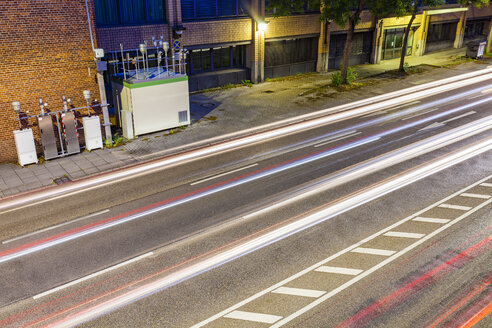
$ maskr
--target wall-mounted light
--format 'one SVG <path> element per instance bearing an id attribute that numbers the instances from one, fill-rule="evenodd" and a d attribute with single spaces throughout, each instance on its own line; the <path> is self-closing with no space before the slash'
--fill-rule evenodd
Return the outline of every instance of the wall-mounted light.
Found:
<path id="1" fill-rule="evenodd" d="M 175 39 L 177 39 L 181 38 L 183 31 L 187 28 L 182 25 L 178 25 L 173 27 L 173 38 Z"/>
<path id="2" fill-rule="evenodd" d="M 263 20 L 261 21 L 257 21 L 257 25 L 258 31 L 262 32 L 266 31 L 267 27 L 267 25 L 270 23 L 268 22 Z"/>

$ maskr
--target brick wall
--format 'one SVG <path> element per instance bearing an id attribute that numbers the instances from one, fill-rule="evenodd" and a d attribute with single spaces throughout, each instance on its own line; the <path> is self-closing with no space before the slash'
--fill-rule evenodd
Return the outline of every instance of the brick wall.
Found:
<path id="1" fill-rule="evenodd" d="M 269 23 L 266 32 L 266 38 L 276 38 L 280 37 L 301 35 L 312 34 L 320 34 L 320 29 L 319 14 L 313 14 L 311 15 L 297 15 L 285 17 L 281 17 L 275 18 L 271 17 L 266 19 Z"/>
<path id="2" fill-rule="evenodd" d="M 252 18 L 242 18 L 240 19 L 227 19 L 196 22 L 184 22 L 183 25 L 186 29 L 183 33 L 181 40 L 183 45 L 192 45 L 209 44 L 233 42 L 245 41 L 252 40 Z"/>
<path id="3" fill-rule="evenodd" d="M 30 115 L 39 113 L 39 97 L 46 101 L 52 110 L 62 110 L 61 96 L 65 95 L 72 99 L 72 104 L 77 107 L 86 105 L 81 92 L 85 89 L 90 89 L 93 95 L 98 98 L 98 88 L 95 78 L 95 71 L 85 5 L 85 0 L 1 0 L 0 6 L 0 162 L 18 160 L 12 131 L 18 128 L 18 123 L 15 119 L 16 115 L 11 106 L 11 101 L 20 101 L 22 110 L 28 110 Z M 90 12 L 93 18 L 93 3 L 89 0 Z"/>

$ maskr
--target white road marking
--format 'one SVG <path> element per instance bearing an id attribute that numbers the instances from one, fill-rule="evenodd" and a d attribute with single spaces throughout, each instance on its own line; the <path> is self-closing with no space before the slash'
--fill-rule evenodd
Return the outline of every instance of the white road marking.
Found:
<path id="1" fill-rule="evenodd" d="M 353 276 L 360 274 L 364 270 L 356 269 L 349 268 L 339 267 L 326 266 L 322 266 L 318 268 L 313 271 L 319 272 L 340 274 L 349 275 L 355 275 Z"/>
<path id="2" fill-rule="evenodd" d="M 484 94 L 480 94 L 476 95 L 466 98 L 470 100 L 473 99 L 480 97 L 484 96 L 482 95 Z"/>
<path id="3" fill-rule="evenodd" d="M 349 252 L 355 248 L 378 237 L 384 233 L 390 231 L 406 222 L 419 217 L 419 215 L 428 211 L 441 203 L 453 198 L 462 193 L 492 178 L 491 175 L 471 185 L 466 187 L 451 195 L 435 203 L 408 217 L 403 219 L 384 229 L 342 250 L 283 280 L 272 286 L 265 289 L 230 307 L 192 326 L 191 328 L 200 328 L 221 317 L 233 311 L 290 282 L 310 272 L 334 259 L 339 257 L 344 254 Z M 446 225 L 440 228 L 438 232 L 434 232 L 424 237 L 397 254 L 385 260 L 386 261 L 383 265 L 390 262 L 389 259 L 394 259 L 403 254 L 411 250 L 412 245 L 418 246 L 438 233 L 442 231 L 490 203 L 492 199 L 483 203 L 472 211 L 468 212 Z M 324 301 L 361 279 L 358 275 L 356 280 L 351 280 L 339 288 L 321 297 Z M 288 317 L 289 321 L 282 320 L 282 325 L 294 319 L 310 309 L 315 307 L 318 303 L 307 306 L 310 308 L 305 308 Z M 83 322 L 83 317 L 78 320 L 71 320 L 64 326 L 68 327 L 75 322 Z M 365 271 L 361 276 L 365 277 L 368 275 Z M 373 273 L 375 267 L 369 269 Z"/>
<path id="4" fill-rule="evenodd" d="M 433 218 L 421 217 L 417 217 L 413 219 L 413 221 L 430 223 L 434 223 L 445 224 L 449 222 L 451 220 L 447 219 Z"/>
<path id="5" fill-rule="evenodd" d="M 99 212 L 94 213 L 66 222 L 56 225 L 39 230 L 23 235 L 10 239 L 3 241 L 2 244 L 6 244 L 11 242 L 25 238 L 38 234 L 55 229 L 60 227 L 80 221 L 106 213 L 110 211 L 111 210 L 107 209 Z"/>
<path id="6" fill-rule="evenodd" d="M 350 252 L 365 254 L 377 255 L 386 256 L 390 256 L 397 252 L 396 251 L 379 249 L 359 247 L 354 249 Z"/>
<path id="7" fill-rule="evenodd" d="M 453 209 L 458 210 L 467 211 L 473 208 L 471 207 L 458 205 L 448 204 L 441 204 L 437 207 L 444 208 Z"/>
<path id="8" fill-rule="evenodd" d="M 272 324 L 283 318 L 280 316 L 258 313 L 239 311 L 234 311 L 223 317 L 227 318 L 236 319 L 257 322 Z"/>
<path id="9" fill-rule="evenodd" d="M 325 291 L 324 291 L 308 289 L 292 288 L 288 287 L 281 287 L 271 292 L 274 293 L 290 295 L 308 297 L 317 298 L 321 296 L 327 292 Z"/>
<path id="10" fill-rule="evenodd" d="M 473 111 L 473 110 L 469 112 L 463 114 L 449 119 L 442 122 L 442 123 L 446 123 L 462 118 L 476 113 L 476 111 Z"/>
<path id="11" fill-rule="evenodd" d="M 429 110 L 415 114 L 414 115 L 403 118 L 400 120 L 406 120 L 419 116 L 424 115 L 431 112 L 435 111 L 439 109 L 439 107 L 435 108 L 433 108 Z"/>
<path id="12" fill-rule="evenodd" d="M 241 171 L 258 165 L 258 163 L 256 163 L 243 167 L 233 170 L 223 173 L 210 177 L 204 179 L 191 183 L 190 184 L 190 185 L 194 185 L 198 184 L 214 179 L 227 175 Z"/>
<path id="13" fill-rule="evenodd" d="M 488 199 L 492 197 L 492 196 L 488 195 L 479 194 L 469 193 L 464 193 L 459 196 L 466 197 L 482 199 Z"/>
<path id="14" fill-rule="evenodd" d="M 74 285 L 111 271 L 117 269 L 145 258 L 153 255 L 153 251 L 148 253 L 144 254 L 126 261 L 105 269 L 81 278 L 68 283 L 57 287 L 34 296 L 33 295 L 33 299 L 38 299 L 51 294 L 60 290 L 62 290 Z"/>
<path id="15" fill-rule="evenodd" d="M 354 132 L 350 131 L 353 133 L 344 136 L 338 137 L 338 138 L 327 141 L 325 141 L 321 143 L 314 145 L 314 147 L 318 147 L 331 143 L 345 139 L 353 136 L 361 134 L 361 132 Z"/>
<path id="16" fill-rule="evenodd" d="M 492 91 L 492 89 L 488 89 L 487 90 L 483 90 L 480 92 L 484 94 L 491 93 Z"/>
<path id="17" fill-rule="evenodd" d="M 480 184 L 480 186 L 487 187 L 492 187 L 492 183 L 484 183 Z"/>
<path id="18" fill-rule="evenodd" d="M 425 236 L 425 234 L 417 233 L 400 232 L 394 231 L 390 231 L 386 233 L 385 232 L 384 236 L 395 237 L 408 238 L 419 239 Z"/>
<path id="19" fill-rule="evenodd" d="M 370 269 L 355 277 L 339 287 L 326 294 L 294 313 L 271 326 L 270 328 L 278 328 L 289 322 L 310 310 L 347 288 L 374 272 L 420 245 L 431 238 L 467 217 L 473 213 L 479 210 L 483 207 L 491 203 L 492 198 L 476 207 L 471 211 L 466 213 L 422 238 L 390 257 Z"/>

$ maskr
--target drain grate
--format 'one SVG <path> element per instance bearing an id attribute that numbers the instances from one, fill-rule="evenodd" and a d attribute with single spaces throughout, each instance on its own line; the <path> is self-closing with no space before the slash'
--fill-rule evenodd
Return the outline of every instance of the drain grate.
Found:
<path id="1" fill-rule="evenodd" d="M 71 179 L 69 177 L 65 176 L 64 177 L 60 177 L 53 179 L 53 181 L 56 185 L 60 185 L 71 181 Z"/>

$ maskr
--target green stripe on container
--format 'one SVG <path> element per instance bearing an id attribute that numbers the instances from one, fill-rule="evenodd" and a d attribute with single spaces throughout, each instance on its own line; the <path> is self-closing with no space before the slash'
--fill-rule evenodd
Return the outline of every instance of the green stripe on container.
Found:
<path id="1" fill-rule="evenodd" d="M 183 76 L 181 77 L 180 77 L 164 79 L 149 81 L 136 83 L 129 83 L 125 81 L 122 81 L 118 79 L 114 79 L 115 83 L 122 84 L 121 82 L 123 82 L 123 87 L 124 86 L 128 88 L 133 89 L 163 84 L 174 83 L 188 80 L 188 76 Z"/>

